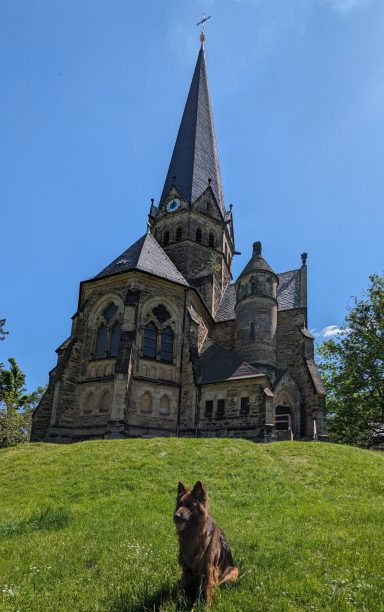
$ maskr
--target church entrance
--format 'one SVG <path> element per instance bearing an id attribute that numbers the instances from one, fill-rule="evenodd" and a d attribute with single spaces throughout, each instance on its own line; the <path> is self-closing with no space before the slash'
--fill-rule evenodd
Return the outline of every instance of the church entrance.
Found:
<path id="1" fill-rule="evenodd" d="M 293 429 L 292 412 L 290 407 L 286 406 L 277 406 L 275 412 L 275 432 L 277 440 L 293 440 Z"/>

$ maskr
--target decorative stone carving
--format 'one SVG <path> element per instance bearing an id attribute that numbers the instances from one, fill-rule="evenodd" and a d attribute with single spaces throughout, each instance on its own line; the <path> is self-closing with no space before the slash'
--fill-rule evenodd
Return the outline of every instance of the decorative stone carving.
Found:
<path id="1" fill-rule="evenodd" d="M 153 313 L 157 319 L 161 324 L 163 324 L 171 318 L 171 315 L 165 307 L 165 306 L 161 304 L 152 310 Z"/>

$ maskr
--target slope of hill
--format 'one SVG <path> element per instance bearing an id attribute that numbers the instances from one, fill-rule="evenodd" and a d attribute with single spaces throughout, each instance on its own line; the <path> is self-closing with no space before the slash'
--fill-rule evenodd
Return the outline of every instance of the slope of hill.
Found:
<path id="1" fill-rule="evenodd" d="M 200 478 L 206 485 L 210 494 L 212 514 L 226 532 L 242 574 L 239 584 L 221 588 L 216 592 L 213 609 L 229 611 L 358 610 L 383 610 L 384 566 L 384 456 L 378 453 L 327 444 L 286 442 L 262 446 L 239 440 L 154 439 L 150 440 L 95 441 L 66 446 L 35 444 L 0 451 L 0 610 L 41 611 L 51 610 L 80 611 L 183 610 L 178 587 L 177 540 L 172 521 L 178 479 L 190 485 Z"/>

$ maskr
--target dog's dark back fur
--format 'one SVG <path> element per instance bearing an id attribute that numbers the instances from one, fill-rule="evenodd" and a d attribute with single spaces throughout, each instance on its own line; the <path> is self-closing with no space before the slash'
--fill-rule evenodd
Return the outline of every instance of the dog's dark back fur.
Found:
<path id="1" fill-rule="evenodd" d="M 215 586 L 223 582 L 238 580 L 238 568 L 234 567 L 231 550 L 223 532 L 213 520 L 209 513 L 208 496 L 201 482 L 197 481 L 191 492 L 179 481 L 176 508 L 174 519 L 179 539 L 180 550 L 179 559 L 182 569 L 182 580 L 186 596 L 193 602 L 201 595 L 209 603 L 212 597 Z"/>

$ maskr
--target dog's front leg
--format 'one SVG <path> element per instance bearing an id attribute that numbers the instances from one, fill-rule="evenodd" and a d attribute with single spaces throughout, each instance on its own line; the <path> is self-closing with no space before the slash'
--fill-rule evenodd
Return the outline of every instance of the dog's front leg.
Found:
<path id="1" fill-rule="evenodd" d="M 198 598 L 199 594 L 199 589 L 200 585 L 199 582 L 199 578 L 193 571 L 190 567 L 183 566 L 182 582 L 184 591 L 186 598 L 190 600 L 192 603 Z"/>
<path id="2" fill-rule="evenodd" d="M 217 567 L 211 563 L 208 563 L 206 571 L 206 577 L 204 593 L 204 597 L 206 601 L 208 606 L 211 604 L 214 591 L 216 585 L 218 584 L 219 572 Z"/>

